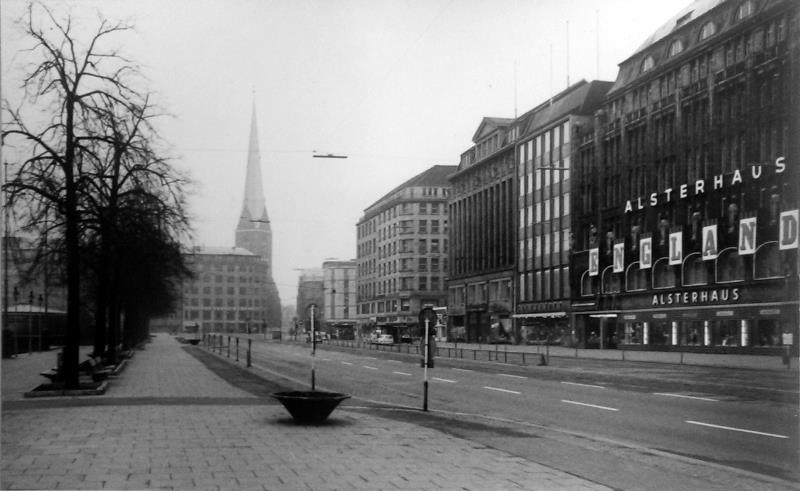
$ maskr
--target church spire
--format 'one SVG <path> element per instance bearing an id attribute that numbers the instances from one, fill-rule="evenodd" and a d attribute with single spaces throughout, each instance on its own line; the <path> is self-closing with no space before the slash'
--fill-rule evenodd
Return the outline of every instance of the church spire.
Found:
<path id="1" fill-rule="evenodd" d="M 242 212 L 242 218 L 267 221 L 268 217 L 266 209 L 262 180 L 256 113 L 255 95 L 253 101 L 246 173 L 245 184 L 244 200 Z"/>

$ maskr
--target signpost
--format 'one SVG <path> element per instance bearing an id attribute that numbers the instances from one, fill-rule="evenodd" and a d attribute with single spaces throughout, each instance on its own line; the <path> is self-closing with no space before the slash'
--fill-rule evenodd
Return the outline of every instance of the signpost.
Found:
<path id="1" fill-rule="evenodd" d="M 315 392 L 315 349 L 316 345 L 315 326 L 314 320 L 315 318 L 315 313 L 317 308 L 316 304 L 312 303 L 309 307 L 310 313 L 311 343 L 312 343 L 311 358 L 311 390 Z"/>
<path id="2" fill-rule="evenodd" d="M 431 361 L 430 344 L 430 323 L 437 321 L 437 315 L 431 307 L 424 307 L 419 314 L 419 320 L 420 324 L 424 324 L 423 353 L 423 357 L 422 361 L 424 370 L 423 371 L 423 388 L 424 392 L 423 399 L 423 412 L 428 410 L 428 372 L 429 361 Z M 431 362 L 431 368 L 434 366 Z"/>

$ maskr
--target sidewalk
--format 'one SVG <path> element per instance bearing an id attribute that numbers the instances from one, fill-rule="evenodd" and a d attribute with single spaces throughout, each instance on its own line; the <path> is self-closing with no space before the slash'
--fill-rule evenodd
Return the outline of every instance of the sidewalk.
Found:
<path id="1" fill-rule="evenodd" d="M 3 404 L 2 411 L 2 489 L 389 489 L 608 489 L 594 483 L 485 446 L 413 424 L 371 416 L 362 411 L 348 410 L 346 403 L 334 412 L 326 425 L 296 426 L 279 404 L 230 385 L 187 352 L 169 335 L 159 334 L 143 351 L 139 351 L 102 397 L 22 399 L 22 393 L 43 381 L 35 367 L 50 367 L 55 351 L 2 361 Z"/>

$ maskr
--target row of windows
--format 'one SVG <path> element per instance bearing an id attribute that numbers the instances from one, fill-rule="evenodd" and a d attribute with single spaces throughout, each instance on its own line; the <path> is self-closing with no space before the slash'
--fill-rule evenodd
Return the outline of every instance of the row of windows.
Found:
<path id="1" fill-rule="evenodd" d="M 519 220 L 520 228 L 531 227 L 535 224 L 538 224 L 563 217 L 567 217 L 570 213 L 570 199 L 571 193 L 567 192 L 562 196 L 558 196 L 540 201 L 526 207 L 519 209 Z"/>
<path id="2" fill-rule="evenodd" d="M 201 290 L 203 295 L 208 295 L 212 294 L 219 295 L 238 295 L 242 296 L 247 295 L 259 295 L 262 293 L 262 289 L 258 287 L 238 287 L 238 293 L 236 287 L 230 286 L 226 287 L 218 286 L 212 288 L 211 286 L 204 286 L 200 287 L 193 285 L 188 287 L 184 288 L 184 293 L 188 295 L 200 295 Z"/>
<path id="3" fill-rule="evenodd" d="M 567 253 L 570 249 L 570 244 L 571 234 L 569 229 L 561 231 L 549 232 L 519 241 L 519 258 L 528 260 L 535 258 L 547 257 L 554 263 L 559 263 L 562 252 Z M 519 269 L 524 269 L 526 265 L 524 261 L 519 261 Z"/>
<path id="4" fill-rule="evenodd" d="M 425 276 L 416 276 L 406 276 L 374 282 L 370 282 L 363 284 L 358 287 L 358 294 L 359 298 L 369 298 L 378 295 L 382 295 L 396 293 L 400 291 L 439 291 L 444 288 L 445 283 L 444 277 L 437 275 Z"/>
<path id="5" fill-rule="evenodd" d="M 378 258 L 366 259 L 359 258 L 358 270 L 358 274 L 362 276 L 374 273 L 385 267 L 377 260 L 386 259 L 401 254 L 447 254 L 448 244 L 448 239 L 403 239 L 378 248 Z M 396 265 L 392 266 L 396 271 Z"/>
<path id="6" fill-rule="evenodd" d="M 194 268 L 199 272 L 207 271 L 210 272 L 214 271 L 219 272 L 227 271 L 228 272 L 237 272 L 235 271 L 251 273 L 256 272 L 256 266 L 252 264 L 231 264 L 228 260 L 216 262 L 216 261 L 209 262 L 205 257 L 202 262 L 198 262 L 194 263 Z M 191 256 L 188 257 L 190 264 L 191 262 Z"/>
<path id="7" fill-rule="evenodd" d="M 205 310 L 189 309 L 184 311 L 185 320 L 222 320 L 233 321 L 237 320 L 242 321 L 250 321 L 254 323 L 261 322 L 261 312 L 252 311 L 230 310 Z"/>
<path id="8" fill-rule="evenodd" d="M 471 284 L 465 286 L 455 286 L 448 289 L 450 305 L 470 305 L 495 302 L 507 302 L 511 300 L 511 294 L 512 288 L 510 279 L 503 279 Z"/>
<path id="9" fill-rule="evenodd" d="M 236 276 L 210 275 L 206 274 L 199 278 L 203 283 L 236 283 L 238 277 L 238 283 L 261 283 L 261 277 L 257 276 Z"/>
<path id="10" fill-rule="evenodd" d="M 555 155 L 557 150 L 570 142 L 570 137 L 569 122 L 565 122 L 521 144 L 519 148 L 519 162 L 521 166 L 527 162 L 547 156 Z M 546 157 L 544 162 L 549 163 L 551 159 Z"/>
<path id="11" fill-rule="evenodd" d="M 519 275 L 519 293 L 518 297 L 519 301 L 545 301 L 549 300 L 570 298 L 569 277 L 569 267 L 562 267 L 542 270 L 533 272 L 523 273 Z"/>
<path id="12" fill-rule="evenodd" d="M 260 297 L 248 298 L 238 298 L 238 301 L 234 298 L 210 297 L 205 297 L 199 298 L 197 297 L 187 298 L 186 302 L 191 306 L 197 307 L 201 305 L 204 307 L 221 307 L 225 306 L 230 307 L 260 307 L 262 303 Z"/>
<path id="13" fill-rule="evenodd" d="M 417 203 L 405 202 L 385 210 L 369 220 L 359 225 L 357 230 L 358 238 L 363 238 L 378 231 L 380 226 L 400 216 L 413 215 L 437 215 L 446 213 L 446 204 L 438 202 L 419 202 Z M 441 196 L 445 197 L 449 195 L 449 188 L 424 188 L 429 190 L 430 195 L 434 196 L 438 196 L 441 190 Z"/>
<path id="14" fill-rule="evenodd" d="M 398 299 L 383 301 L 359 304 L 359 313 L 362 314 L 389 313 L 387 312 L 409 312 L 411 309 L 411 303 L 410 299 L 405 298 L 397 300 Z"/>

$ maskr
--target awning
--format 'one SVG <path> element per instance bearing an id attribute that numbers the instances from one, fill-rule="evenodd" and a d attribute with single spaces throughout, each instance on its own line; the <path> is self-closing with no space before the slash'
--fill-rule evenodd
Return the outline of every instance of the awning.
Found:
<path id="1" fill-rule="evenodd" d="M 514 314 L 510 317 L 517 318 L 560 318 L 567 317 L 567 313 L 562 311 L 557 312 L 533 313 L 518 314 Z"/>

